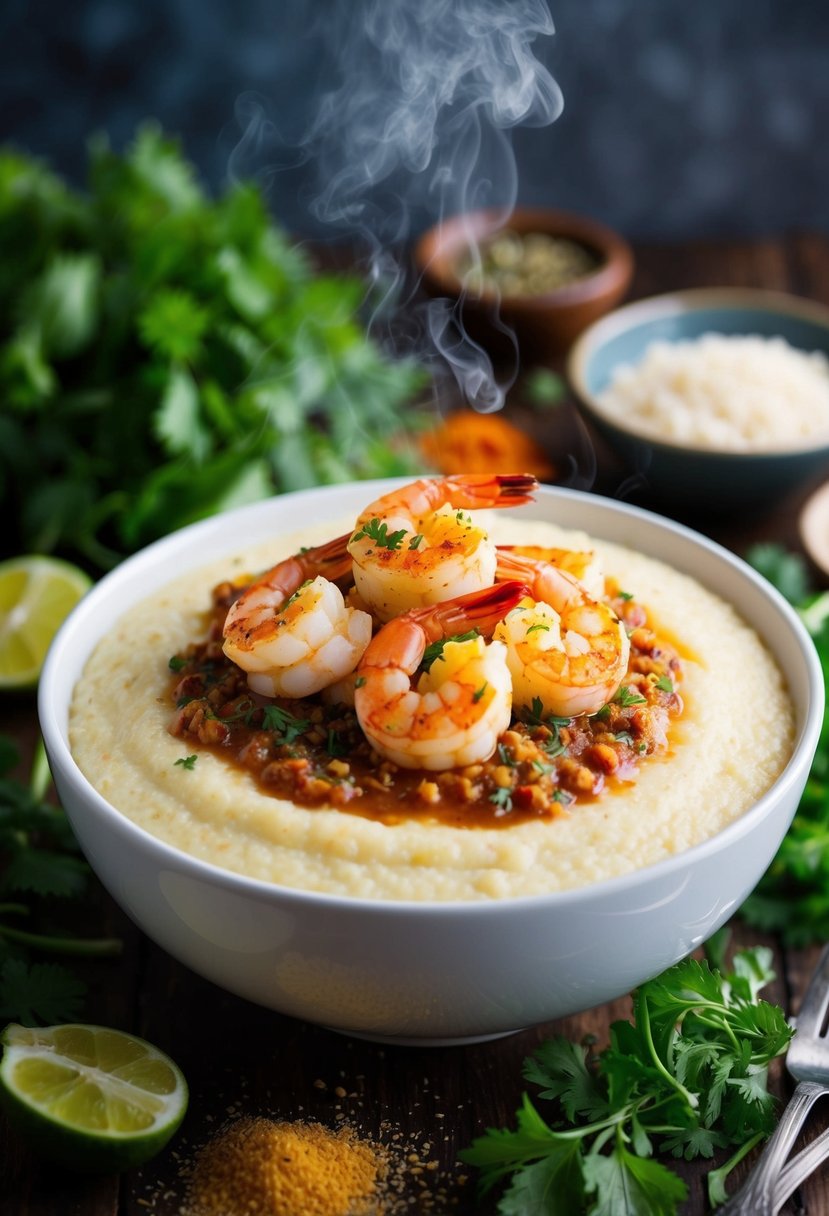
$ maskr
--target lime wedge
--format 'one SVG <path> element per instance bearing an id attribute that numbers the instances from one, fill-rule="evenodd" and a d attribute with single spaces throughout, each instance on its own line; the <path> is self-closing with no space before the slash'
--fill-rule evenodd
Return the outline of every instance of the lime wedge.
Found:
<path id="1" fill-rule="evenodd" d="M 179 1067 L 159 1050 L 136 1036 L 92 1025 L 71 1024 L 33 1029 L 10 1023 L 1 1036 L 4 1048 L 0 1071 L 0 1101 L 12 1125 L 42 1155 L 76 1170 L 116 1172 L 141 1164 L 161 1150 L 179 1126 L 187 1107 L 188 1089 Z"/>
<path id="2" fill-rule="evenodd" d="M 49 645 L 62 622 L 90 587 L 92 581 L 81 569 L 61 560 L 43 556 L 22 556 L 0 563 L 0 689 L 22 689 L 36 684 Z"/>

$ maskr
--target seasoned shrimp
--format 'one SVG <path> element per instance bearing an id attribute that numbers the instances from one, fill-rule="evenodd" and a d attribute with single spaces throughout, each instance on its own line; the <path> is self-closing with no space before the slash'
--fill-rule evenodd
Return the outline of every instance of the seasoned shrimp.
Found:
<path id="1" fill-rule="evenodd" d="M 624 626 L 610 606 L 591 596 L 574 576 L 547 562 L 503 551 L 499 553 L 499 577 L 524 578 L 531 586 L 531 597 L 497 625 L 493 636 L 507 646 L 507 663 L 512 676 L 514 701 L 517 706 L 528 706 L 539 697 L 546 712 L 565 717 L 595 713 L 615 695 L 627 670 L 630 645 Z"/>
<path id="2" fill-rule="evenodd" d="M 495 579 L 496 559 L 495 548 L 484 530 L 474 524 L 467 510 L 498 506 L 515 506 L 530 501 L 538 482 L 531 474 L 503 475 L 464 475 L 416 481 L 373 501 L 361 514 L 349 544 L 357 593 L 370 609 L 383 623 L 413 608 L 445 601 L 492 585 Z"/>
<path id="3" fill-rule="evenodd" d="M 254 692 L 267 696 L 281 695 L 294 698 L 310 695 L 352 673 L 371 639 L 372 625 L 370 614 L 346 606 L 342 594 L 333 580 L 348 574 L 351 561 L 346 546 L 348 535 L 324 545 L 300 552 L 273 567 L 249 585 L 230 607 L 224 627 L 224 653 L 248 673 L 248 685 Z"/>
<path id="4" fill-rule="evenodd" d="M 499 584 L 437 605 L 416 608 L 386 624 L 374 637 L 358 667 L 355 707 L 362 730 L 377 752 L 402 767 L 441 770 L 487 760 L 496 748 L 498 737 L 509 725 L 511 713 L 511 681 L 502 643 L 485 644 L 484 635 L 490 636 L 495 625 L 527 592 L 527 587 L 517 582 Z M 424 659 L 427 643 L 445 639 L 440 654 L 413 685 L 412 681 Z M 451 635 L 474 628 L 476 636 L 454 639 Z"/>

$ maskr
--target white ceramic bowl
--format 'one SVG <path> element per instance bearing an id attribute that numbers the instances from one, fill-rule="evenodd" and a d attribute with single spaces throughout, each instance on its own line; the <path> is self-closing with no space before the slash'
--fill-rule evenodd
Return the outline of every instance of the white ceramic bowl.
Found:
<path id="1" fill-rule="evenodd" d="M 129 559 L 96 586 L 67 620 L 53 644 L 41 680 L 39 702 L 41 724 L 56 784 L 82 848 L 106 888 L 141 928 L 177 959 L 222 987 L 272 1009 L 373 1039 L 415 1043 L 451 1043 L 492 1037 L 603 1003 L 620 995 L 692 951 L 734 912 L 765 871 L 792 819 L 809 770 L 822 720 L 824 689 L 816 654 L 795 613 L 767 583 L 725 550 L 681 526 L 635 508 L 573 491 L 544 489 L 524 512 L 641 550 L 690 574 L 731 602 L 766 641 L 786 674 L 798 719 L 794 756 L 772 788 L 749 811 L 716 837 L 684 853 L 623 877 L 564 893 L 488 902 L 442 903 L 384 902 L 307 893 L 245 878 L 185 855 L 137 827 L 91 787 L 72 759 L 68 743 L 68 708 L 74 686 L 95 643 L 128 607 L 188 570 L 267 537 L 356 511 L 394 483 L 364 483 L 275 498 L 184 529 Z"/>

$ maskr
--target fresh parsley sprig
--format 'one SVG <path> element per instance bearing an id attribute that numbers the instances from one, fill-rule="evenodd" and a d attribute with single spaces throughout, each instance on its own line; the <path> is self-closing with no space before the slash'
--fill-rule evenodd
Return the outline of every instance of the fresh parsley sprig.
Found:
<path id="1" fill-rule="evenodd" d="M 72 1019 L 79 1013 L 85 986 L 70 970 L 56 963 L 31 961 L 31 952 L 78 957 L 110 956 L 120 953 L 123 944 L 115 938 L 81 938 L 43 928 L 39 899 L 76 901 L 85 894 L 90 870 L 81 855 L 63 810 L 44 801 L 50 778 L 43 745 L 37 749 L 28 786 L 10 776 L 20 759 L 12 740 L 0 735 L 0 939 L 0 1019 L 16 1020 L 28 1025 Z"/>
<path id="2" fill-rule="evenodd" d="M 829 713 L 827 709 L 809 777 L 794 819 L 772 864 L 739 912 L 745 920 L 761 929 L 777 933 L 788 946 L 798 947 L 829 938 Z M 825 683 L 829 688 L 829 592 L 811 595 L 805 561 L 798 555 L 772 543 L 753 546 L 746 554 L 747 560 L 793 603 L 815 644 Z"/>
<path id="3" fill-rule="evenodd" d="M 459 1156 L 481 1170 L 481 1191 L 507 1183 L 497 1210 L 503 1216 L 674 1216 L 687 1193 L 684 1181 L 655 1156 L 657 1152 L 686 1158 L 711 1157 L 716 1149 L 739 1144 L 738 1153 L 710 1177 L 715 1198 L 725 1193 L 725 1178 L 735 1162 L 770 1133 L 774 1125 L 773 1101 L 767 1087 L 768 1062 L 785 1050 L 792 1034 L 782 1010 L 757 998 L 759 989 L 772 978 L 770 951 L 759 947 L 735 955 L 733 971 L 723 974 L 689 958 L 640 987 L 634 995 L 632 1021 L 613 1023 L 609 1045 L 597 1056 L 562 1037 L 550 1040 L 525 1062 L 524 1078 L 542 1088 L 537 1097 L 553 1104 L 546 1121 L 525 1093 L 514 1130 L 490 1129 Z"/>
<path id="4" fill-rule="evenodd" d="M 0 274 L 0 398 L 3 402 L 0 476 L 8 506 L 2 547 L 13 553 L 58 551 L 103 569 L 153 538 L 214 512 L 278 492 L 363 477 L 413 472 L 423 466 L 414 441 L 415 411 L 400 408 L 426 385 L 426 373 L 411 360 L 393 359 L 367 336 L 359 312 L 366 291 L 357 276 L 322 274 L 274 222 L 257 184 L 238 184 L 216 199 L 208 197 L 176 142 L 148 123 L 121 154 L 102 139 L 91 141 L 87 191 L 75 191 L 36 160 L 9 149 L 0 151 L 0 247 L 16 250 Z"/>

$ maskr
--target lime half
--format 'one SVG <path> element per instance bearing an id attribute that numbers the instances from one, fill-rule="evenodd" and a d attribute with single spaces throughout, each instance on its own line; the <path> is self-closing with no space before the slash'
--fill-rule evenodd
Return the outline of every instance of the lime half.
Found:
<path id="1" fill-rule="evenodd" d="M 33 1029 L 10 1023 L 1 1034 L 4 1048 L 0 1071 L 0 1102 L 13 1125 L 39 1153 L 76 1170 L 116 1172 L 141 1164 L 160 1151 L 179 1126 L 187 1107 L 188 1089 L 182 1072 L 163 1052 L 133 1035 L 92 1025 L 71 1024 Z"/>
<path id="2" fill-rule="evenodd" d="M 37 682 L 48 647 L 64 619 L 91 586 L 91 580 L 80 568 L 55 558 L 40 556 L 23 556 L 0 563 L 0 689 L 19 689 L 32 686 Z"/>

